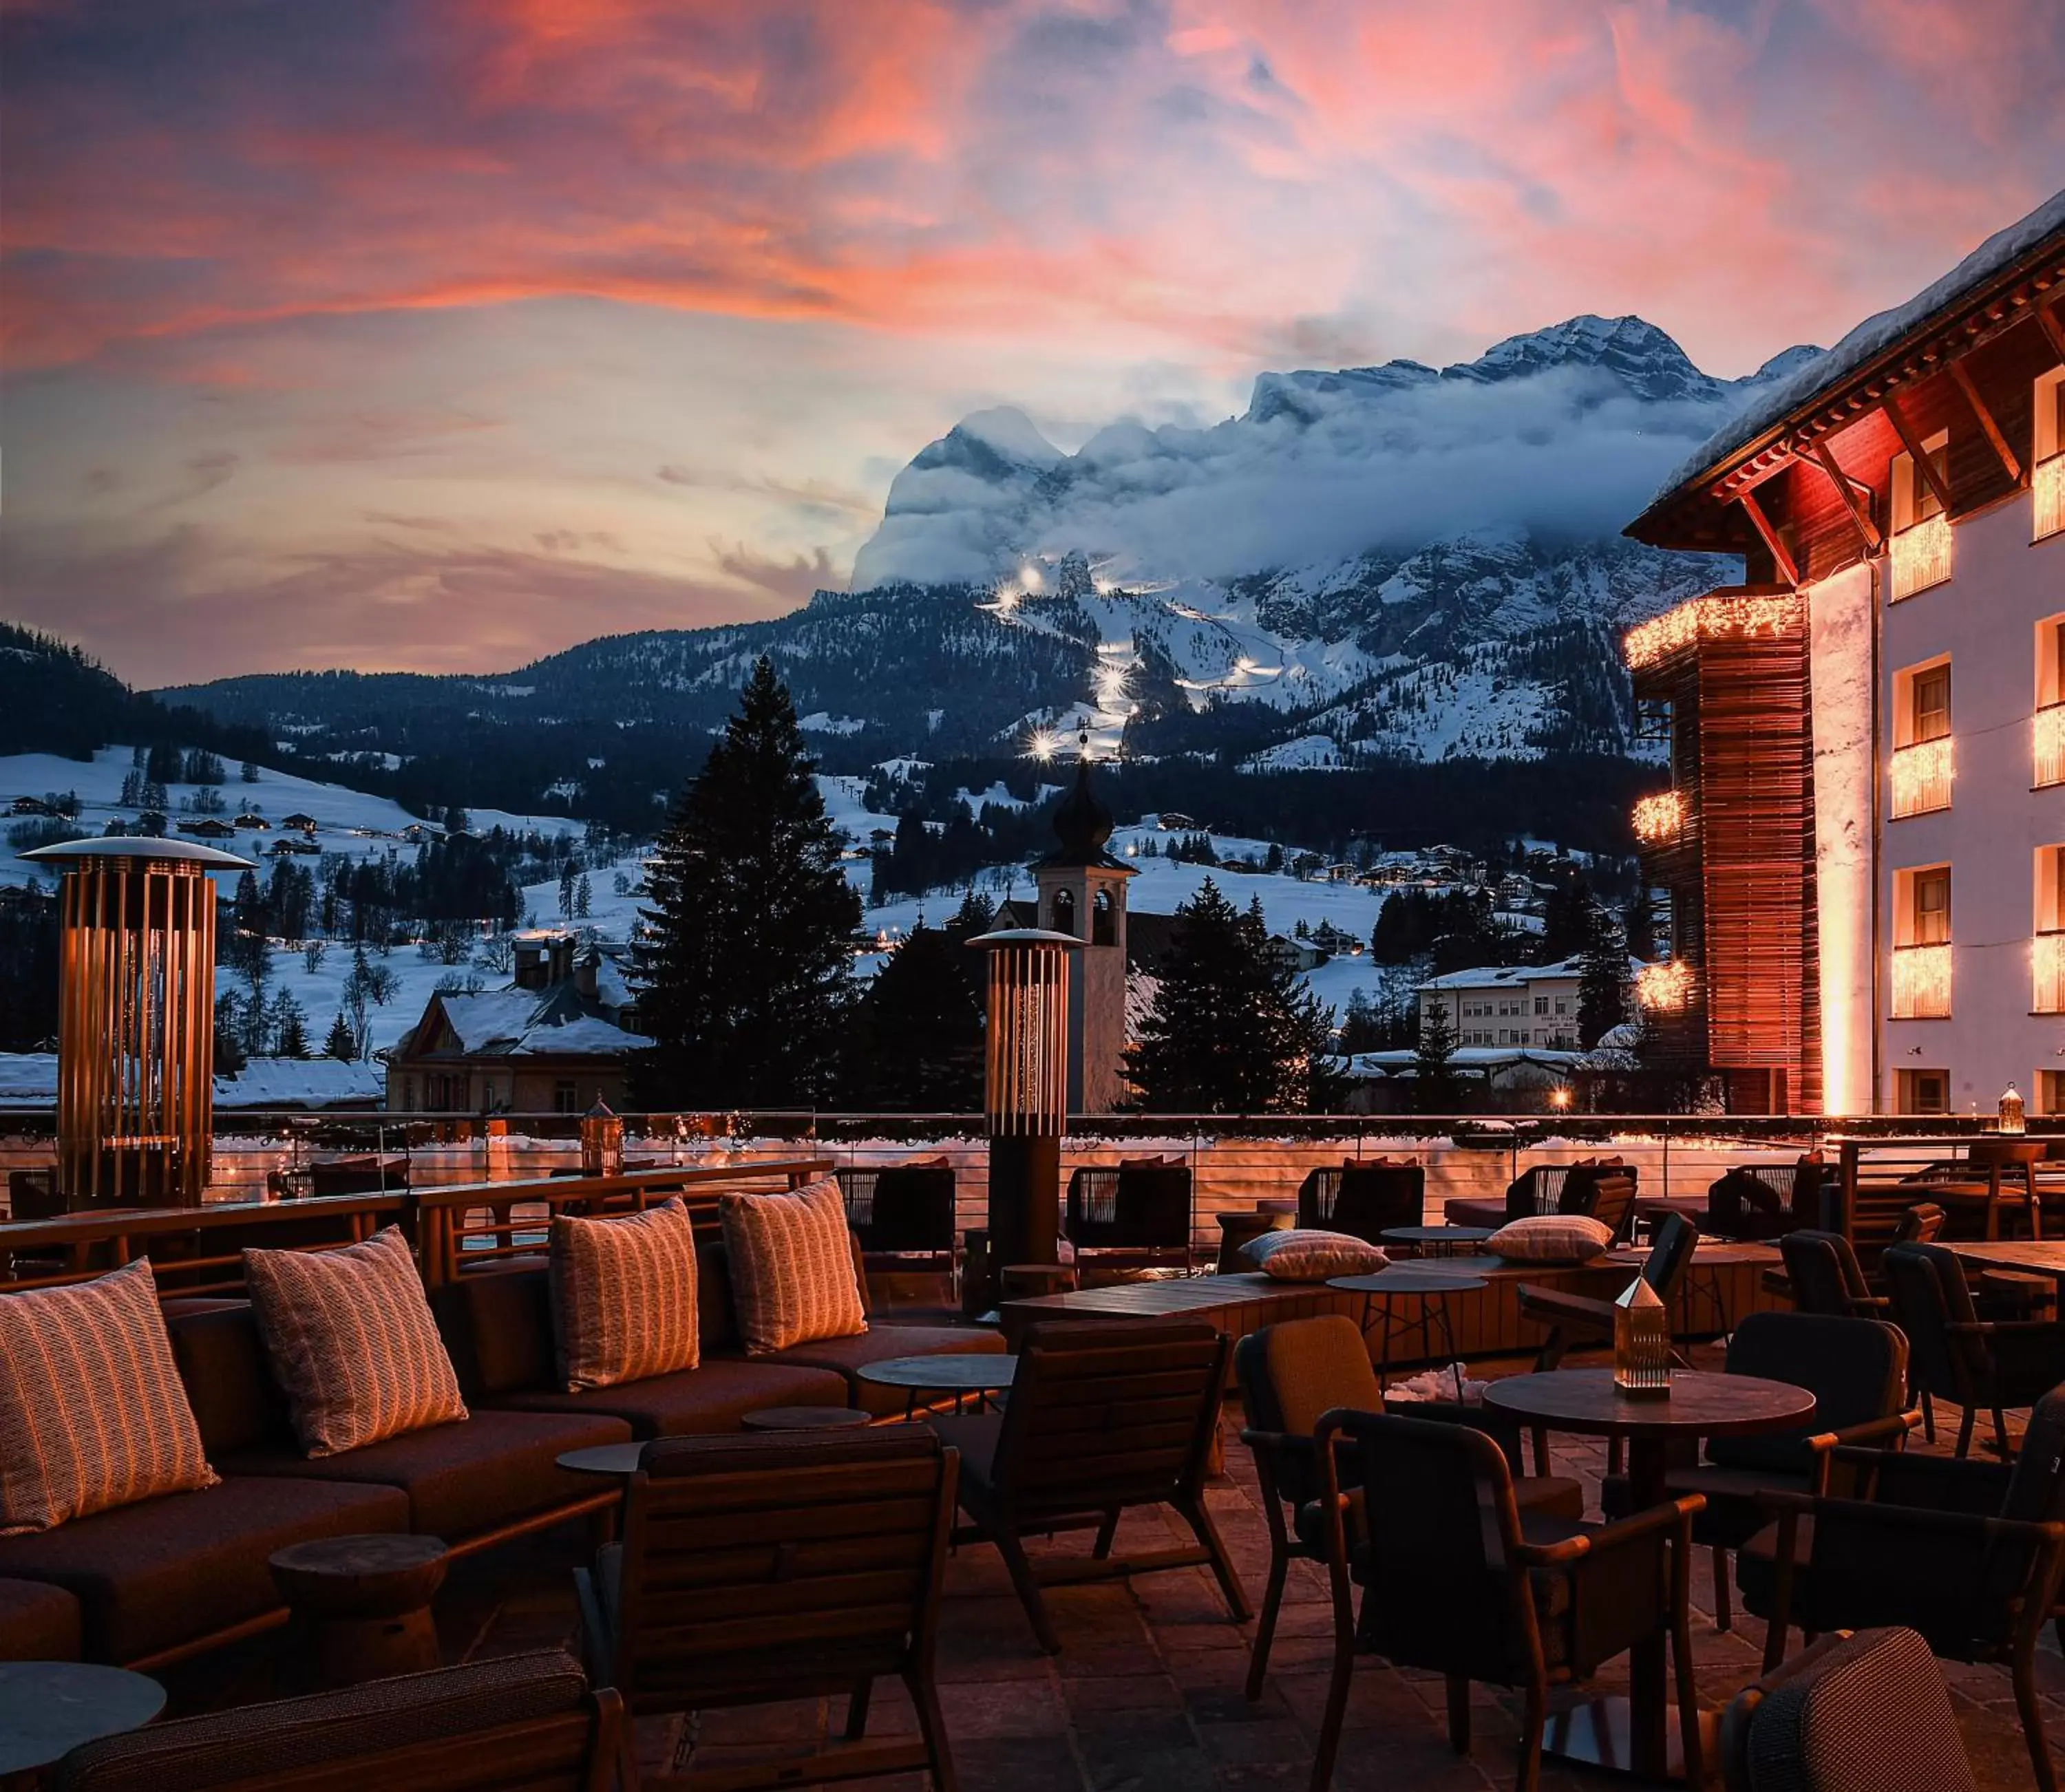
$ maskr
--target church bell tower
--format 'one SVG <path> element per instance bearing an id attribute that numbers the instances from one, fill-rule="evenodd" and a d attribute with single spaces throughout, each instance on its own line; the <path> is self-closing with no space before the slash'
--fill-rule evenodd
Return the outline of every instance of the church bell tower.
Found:
<path id="1" fill-rule="evenodd" d="M 1056 812 L 1053 824 L 1059 845 L 1034 865 L 1041 926 L 1077 938 L 1083 942 L 1070 988 L 1069 1105 L 1072 1112 L 1101 1113 L 1115 1109 L 1124 1091 L 1122 1056 L 1125 1046 L 1127 965 L 1126 883 L 1136 873 L 1105 849 L 1113 829 L 1113 817 L 1093 791 L 1091 765 L 1086 755 L 1079 759 L 1075 785 Z"/>

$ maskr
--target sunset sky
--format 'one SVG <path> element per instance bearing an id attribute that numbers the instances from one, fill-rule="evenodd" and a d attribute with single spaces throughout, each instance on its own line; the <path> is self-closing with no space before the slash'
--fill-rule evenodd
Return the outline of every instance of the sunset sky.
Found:
<path id="1" fill-rule="evenodd" d="M 2065 183 L 2065 9 L 2055 0 L 1816 0 L 1753 4 L 1578 0 L 5 0 L 0 28 L 0 612 L 79 640 L 139 684 L 297 666 L 495 671 L 598 633 L 772 615 L 845 579 L 901 464 L 968 410 L 1016 403 L 1065 448 L 1117 416 L 1207 422 L 1240 409 L 1258 370 L 1413 357 L 1439 364 L 1578 312 L 1640 313 L 1716 374 L 1742 374 L 1788 343 L 1833 341 Z"/>

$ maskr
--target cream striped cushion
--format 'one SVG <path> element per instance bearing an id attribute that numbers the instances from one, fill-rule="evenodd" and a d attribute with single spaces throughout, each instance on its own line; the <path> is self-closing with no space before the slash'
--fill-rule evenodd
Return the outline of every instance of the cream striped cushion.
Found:
<path id="1" fill-rule="evenodd" d="M 246 1281 L 276 1380 L 285 1391 L 302 1449 L 311 1458 L 332 1455 L 390 1437 L 467 1416 L 450 1359 L 435 1325 L 408 1244 L 398 1228 L 390 1226 L 362 1242 L 323 1253 L 247 1249 L 243 1254 Z"/>
<path id="2" fill-rule="evenodd" d="M 841 1191 L 834 1180 L 826 1177 L 793 1193 L 725 1196 L 719 1205 L 738 1330 L 749 1356 L 770 1354 L 800 1342 L 863 1334 L 868 1330 Z"/>
<path id="3" fill-rule="evenodd" d="M 82 1285 L 0 1295 L 0 1536 L 46 1530 L 73 1518 L 166 1494 L 199 1489 L 215 1483 L 185 1390 L 177 1372 L 148 1263 L 141 1261 Z"/>
<path id="4" fill-rule="evenodd" d="M 554 1217 L 549 1239 L 550 1281 L 560 1379 L 568 1392 L 608 1386 L 695 1367 L 700 1361 L 697 1305 L 697 1261 L 693 1225 L 684 1203 L 675 1198 L 650 1211 L 615 1217 Z"/>

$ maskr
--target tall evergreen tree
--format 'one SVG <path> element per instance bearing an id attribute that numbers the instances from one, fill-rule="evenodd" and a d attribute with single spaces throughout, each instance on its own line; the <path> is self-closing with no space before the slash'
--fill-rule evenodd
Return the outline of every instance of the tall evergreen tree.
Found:
<path id="1" fill-rule="evenodd" d="M 1268 934 L 1259 902 L 1239 912 L 1207 877 L 1195 898 L 1177 909 L 1154 999 L 1128 1057 L 1128 1073 L 1147 1110 L 1169 1112 L 1251 1112 L 1303 1111 L 1328 1104 L 1336 1088 L 1321 1059 L 1332 1048 L 1332 1016 L 1300 983 L 1288 961 L 1267 948 Z"/>
<path id="2" fill-rule="evenodd" d="M 1420 1112 L 1442 1114 L 1456 1111 L 1458 1084 L 1452 1062 L 1458 1043 L 1447 1003 L 1438 1000 L 1432 1003 L 1420 1019 L 1416 1053 L 1416 1100 Z"/>
<path id="3" fill-rule="evenodd" d="M 851 999 L 852 955 L 863 906 L 840 869 L 840 837 L 828 820 L 789 693 L 764 656 L 755 666 L 723 737 L 675 805 L 655 854 L 649 878 L 653 900 L 632 951 L 642 1022 L 653 1043 L 632 1063 L 636 1096 L 648 1108 L 783 1105 L 818 1101 L 831 1093 Z"/>
<path id="4" fill-rule="evenodd" d="M 326 1036 L 323 1049 L 324 1055 L 345 1062 L 355 1061 L 358 1055 L 358 1042 L 343 1009 L 340 1008 Z"/>
<path id="5" fill-rule="evenodd" d="M 1578 1027 L 1580 1045 L 1590 1051 L 1604 1034 L 1626 1020 L 1628 1008 L 1629 978 L 1626 949 L 1618 928 L 1607 916 L 1596 909 L 1580 963 Z"/>
<path id="6" fill-rule="evenodd" d="M 859 1003 L 849 1033 L 843 1100 L 856 1111 L 967 1112 L 980 1108 L 983 1096 L 984 999 L 976 977 L 980 958 L 952 931 L 930 928 L 921 922 L 893 951 Z"/>

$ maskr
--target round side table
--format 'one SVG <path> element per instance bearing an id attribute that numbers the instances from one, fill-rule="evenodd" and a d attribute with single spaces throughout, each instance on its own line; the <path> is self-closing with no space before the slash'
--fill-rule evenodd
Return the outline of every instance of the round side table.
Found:
<path id="1" fill-rule="evenodd" d="M 441 1663 L 430 1603 L 446 1577 L 447 1551 L 441 1540 L 426 1536 L 390 1534 L 345 1536 L 301 1544 L 276 1552 L 269 1560 L 274 1581 L 303 1633 L 313 1677 L 322 1686 L 339 1687 L 437 1668 Z"/>
<path id="2" fill-rule="evenodd" d="M 156 1681 L 128 1670 L 78 1662 L 0 1661 L 0 1784 L 40 1785 L 40 1771 L 83 1744 L 141 1728 L 156 1718 L 167 1701 L 164 1689 Z"/>
<path id="3" fill-rule="evenodd" d="M 1459 1403 L 1464 1394 L 1461 1363 L 1455 1347 L 1453 1329 L 1445 1302 L 1449 1295 L 1479 1291 L 1489 1285 L 1484 1277 L 1441 1265 L 1411 1262 L 1371 1273 L 1329 1278 L 1326 1286 L 1364 1297 L 1360 1327 L 1367 1339 L 1373 1312 L 1380 1316 L 1382 1328 L 1376 1359 L 1381 1391 L 1386 1390 L 1395 1341 L 1419 1331 L 1421 1359 L 1433 1366 L 1436 1358 L 1435 1333 L 1440 1332 L 1441 1350 L 1452 1366 Z M 1393 1303 L 1404 1298 L 1419 1301 L 1417 1318 L 1399 1318 Z"/>
<path id="4" fill-rule="evenodd" d="M 968 1395 L 976 1395 L 978 1411 L 984 1398 L 1010 1388 L 1016 1374 L 1018 1358 L 1012 1354 L 990 1353 L 945 1353 L 882 1360 L 862 1366 L 855 1371 L 859 1379 L 874 1385 L 897 1388 L 907 1393 L 905 1419 L 914 1417 L 919 1393 L 952 1394 L 957 1414 Z"/>
<path id="5" fill-rule="evenodd" d="M 871 1415 L 856 1409 L 830 1407 L 784 1406 L 758 1410 L 743 1415 L 742 1423 L 746 1431 L 766 1433 L 826 1431 L 864 1428 L 871 1423 Z"/>

